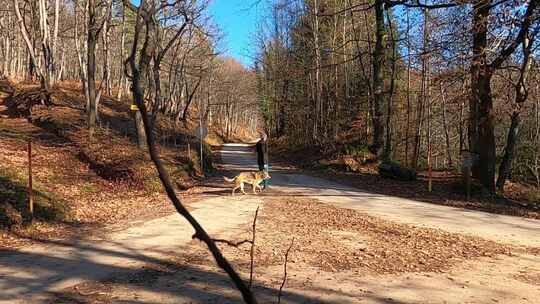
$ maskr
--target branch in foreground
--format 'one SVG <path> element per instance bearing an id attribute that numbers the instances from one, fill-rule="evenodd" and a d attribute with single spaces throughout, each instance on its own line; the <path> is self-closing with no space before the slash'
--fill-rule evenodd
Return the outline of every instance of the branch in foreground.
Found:
<path id="1" fill-rule="evenodd" d="M 218 243 L 223 243 L 229 246 L 237 248 L 242 245 L 246 243 L 251 243 L 251 241 L 249 240 L 244 240 L 237 242 L 235 242 L 223 239 L 212 239 L 213 242 Z M 195 238 L 195 234 L 193 237 Z"/>
<path id="2" fill-rule="evenodd" d="M 251 291 L 253 279 L 254 265 L 254 250 L 255 246 L 256 228 L 256 223 L 258 215 L 259 207 L 259 205 L 256 210 L 252 226 L 252 236 L 250 254 L 250 273 L 249 288 Z"/>
<path id="3" fill-rule="evenodd" d="M 218 248 L 216 244 L 210 237 L 206 231 L 200 224 L 191 214 L 176 195 L 174 188 L 169 175 L 164 166 L 159 156 L 152 131 L 152 125 L 149 119 L 144 99 L 145 89 L 140 80 L 145 76 L 148 71 L 151 55 L 154 50 L 155 46 L 150 44 L 151 35 L 155 35 L 155 26 L 154 19 L 147 13 L 146 2 L 142 0 L 137 10 L 137 17 L 135 25 L 135 37 L 131 53 L 129 57 L 126 61 L 130 66 L 132 74 L 132 90 L 133 98 L 139 109 L 141 114 L 148 148 L 150 156 L 157 170 L 163 186 L 169 198 L 179 214 L 183 216 L 191 225 L 195 231 L 194 237 L 205 243 L 212 254 L 218 266 L 226 272 L 242 295 L 244 301 L 249 304 L 253 304 L 257 302 L 253 294 Z M 139 51 L 139 42 L 138 38 L 142 28 L 141 17 L 146 25 L 146 29 L 143 44 Z M 138 63 L 136 61 L 136 52 L 140 52 L 140 59 Z M 124 0 L 125 3 L 130 1 Z"/>
<path id="4" fill-rule="evenodd" d="M 176 195 L 174 188 L 169 176 L 160 159 L 155 145 L 152 132 L 144 103 L 141 98 L 134 98 L 141 112 L 145 131 L 147 135 L 147 142 L 150 155 L 159 174 L 159 177 L 164 187 L 169 198 L 178 212 L 187 220 L 196 231 L 193 237 L 198 239 L 205 243 L 215 259 L 218 266 L 226 272 L 242 294 L 244 301 L 249 304 L 257 302 L 253 294 L 247 287 L 233 267 L 222 254 L 218 247 L 205 230 L 184 206 Z M 134 90 L 140 84 L 134 82 Z"/>
<path id="5" fill-rule="evenodd" d="M 259 206 L 258 206 L 255 213 L 252 226 L 252 240 L 244 240 L 237 242 L 230 241 L 225 239 L 211 239 L 216 243 L 222 243 L 227 245 L 233 247 L 237 248 L 246 243 L 247 243 L 251 244 L 250 253 L 250 272 L 249 289 L 251 290 L 252 286 L 254 270 L 254 250 L 255 246 L 256 228 L 256 224 L 258 216 Z"/>
<path id="6" fill-rule="evenodd" d="M 280 304 L 281 299 L 282 295 L 282 291 L 286 282 L 287 278 L 287 269 L 288 257 L 291 249 L 292 249 L 294 242 L 294 237 L 293 237 L 290 245 L 286 252 L 285 256 L 284 269 L 284 275 L 282 283 L 280 287 L 278 295 L 278 299 L 277 304 Z"/>

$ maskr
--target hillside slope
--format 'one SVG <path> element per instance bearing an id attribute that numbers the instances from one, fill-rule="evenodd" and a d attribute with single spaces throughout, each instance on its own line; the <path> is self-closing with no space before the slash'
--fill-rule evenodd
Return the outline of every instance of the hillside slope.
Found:
<path id="1" fill-rule="evenodd" d="M 84 99 L 75 84 L 65 83 L 56 87 L 52 95 L 52 106 L 39 105 L 39 88 L 29 85 L 15 85 L 7 80 L 1 80 L 0 88 L 0 247 L 19 244 L 25 237 L 50 237 L 73 233 L 80 228 L 100 226 L 142 218 L 155 217 L 173 212 L 172 208 L 161 193 L 161 185 L 146 152 L 137 149 L 129 107 L 129 101 L 104 98 L 100 106 L 100 126 L 91 141 L 85 127 Z M 185 190 L 194 185 L 197 174 L 197 153 L 193 150 L 188 159 L 186 140 L 190 139 L 187 129 L 173 127 L 160 120 L 157 127 L 157 132 L 162 143 L 160 150 L 166 165 L 180 190 Z M 27 205 L 28 157 L 27 151 L 28 141 L 32 141 L 33 175 L 35 202 L 35 216 L 31 226 Z"/>

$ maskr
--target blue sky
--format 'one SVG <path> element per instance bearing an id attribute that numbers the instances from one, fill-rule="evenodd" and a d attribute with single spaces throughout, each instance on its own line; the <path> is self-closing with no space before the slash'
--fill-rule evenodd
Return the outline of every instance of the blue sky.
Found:
<path id="1" fill-rule="evenodd" d="M 250 57 L 250 50 L 253 35 L 257 30 L 258 21 L 263 12 L 264 5 L 259 3 L 264 3 L 266 0 L 212 0 L 209 12 L 215 22 L 219 27 L 224 35 L 223 40 L 220 47 L 226 54 L 235 58 L 247 66 L 251 65 L 253 61 Z"/>

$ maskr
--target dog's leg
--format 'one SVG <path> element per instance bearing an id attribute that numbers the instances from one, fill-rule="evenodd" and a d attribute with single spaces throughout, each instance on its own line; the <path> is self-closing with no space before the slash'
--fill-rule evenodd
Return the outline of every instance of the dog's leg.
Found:
<path id="1" fill-rule="evenodd" d="M 240 190 L 241 188 L 241 192 L 245 195 L 247 194 L 244 190 L 244 184 L 242 181 L 241 185 Z"/>
<path id="2" fill-rule="evenodd" d="M 254 195 L 255 193 L 256 195 L 256 190 L 257 186 L 256 188 L 256 183 L 253 183 L 252 186 Z"/>

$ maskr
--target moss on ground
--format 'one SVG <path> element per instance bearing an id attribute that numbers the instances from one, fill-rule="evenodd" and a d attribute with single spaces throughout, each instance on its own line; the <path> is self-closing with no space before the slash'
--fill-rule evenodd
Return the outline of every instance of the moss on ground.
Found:
<path id="1" fill-rule="evenodd" d="M 27 177 L 23 177 L 11 170 L 0 167 L 0 226 L 9 227 L 19 223 L 14 217 L 20 216 L 24 221 L 28 221 L 30 218 L 28 202 L 28 198 Z M 34 204 L 34 218 L 46 221 L 65 221 L 69 213 L 67 202 L 51 192 L 46 191 L 41 188 L 39 184 L 36 184 L 33 190 Z M 14 210 L 17 214 L 12 214 Z"/>

